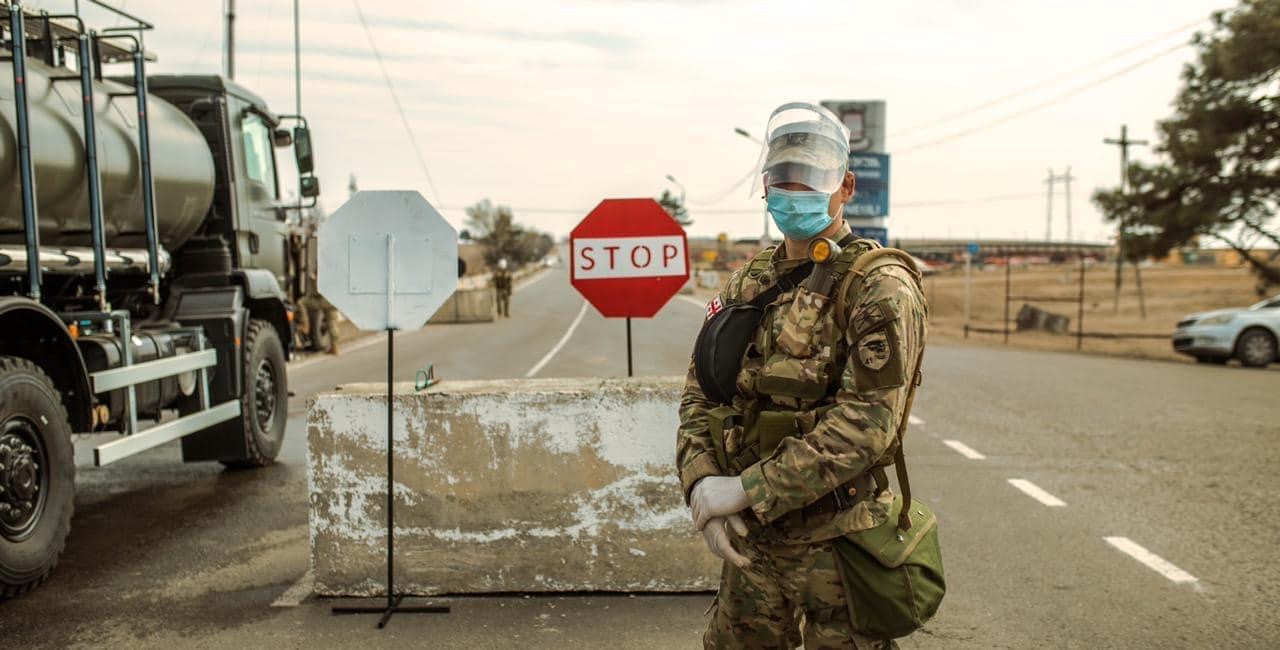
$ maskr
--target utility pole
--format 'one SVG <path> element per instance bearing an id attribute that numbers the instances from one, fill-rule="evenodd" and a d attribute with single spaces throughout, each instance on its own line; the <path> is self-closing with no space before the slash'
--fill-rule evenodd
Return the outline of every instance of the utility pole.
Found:
<path id="1" fill-rule="evenodd" d="M 225 0 L 226 5 L 225 22 L 225 48 L 224 59 L 225 67 L 225 76 L 229 79 L 234 79 L 234 40 L 235 0 Z"/>
<path id="2" fill-rule="evenodd" d="M 1122 125 L 1119 139 L 1108 138 L 1104 140 L 1105 144 L 1118 146 L 1120 150 L 1121 174 L 1121 193 L 1126 195 L 1128 188 L 1129 146 L 1144 146 L 1149 143 L 1145 140 L 1130 140 L 1127 133 L 1127 125 Z M 1124 258 L 1124 241 L 1127 230 L 1127 223 L 1123 215 L 1118 225 L 1117 242 L 1117 254 L 1115 280 L 1114 311 L 1118 313 L 1119 298 L 1122 285 L 1122 270 Z M 1145 302 L 1141 292 L 1141 282 L 1139 269 L 1138 278 L 1140 304 L 1145 318 Z"/>
<path id="3" fill-rule="evenodd" d="M 300 54 L 300 0 L 294 0 L 293 5 L 294 39 L 295 69 L 295 114 L 300 116 L 302 115 L 301 104 L 301 77 Z"/>
<path id="4" fill-rule="evenodd" d="M 1051 167 L 1045 182 L 1047 185 L 1047 203 L 1045 241 L 1052 241 L 1052 210 L 1054 190 L 1054 185 L 1056 177 Z"/>
<path id="5" fill-rule="evenodd" d="M 1054 197 L 1054 186 L 1056 182 L 1063 181 L 1065 188 L 1066 214 L 1067 226 L 1067 240 L 1071 240 L 1072 232 L 1072 223 L 1070 184 L 1075 177 L 1071 177 L 1069 165 L 1063 175 L 1056 175 L 1050 167 L 1046 181 L 1048 187 L 1047 198 L 1046 231 L 1045 240 L 1051 242 L 1053 238 L 1052 223 L 1052 208 Z"/>
<path id="6" fill-rule="evenodd" d="M 1059 177 L 1064 183 L 1065 190 L 1066 212 L 1067 233 L 1066 237 L 1067 241 L 1071 241 L 1073 237 L 1072 222 L 1071 191 L 1071 182 L 1075 179 L 1071 174 L 1071 167 L 1068 166 L 1063 176 Z"/>

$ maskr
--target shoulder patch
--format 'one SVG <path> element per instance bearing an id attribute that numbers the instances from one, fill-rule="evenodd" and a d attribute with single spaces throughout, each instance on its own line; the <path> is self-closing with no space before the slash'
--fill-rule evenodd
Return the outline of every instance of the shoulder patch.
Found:
<path id="1" fill-rule="evenodd" d="M 854 339 L 867 332 L 873 331 L 898 318 L 899 314 L 898 307 L 892 298 L 886 297 L 862 308 L 853 315 L 850 321 Z"/>

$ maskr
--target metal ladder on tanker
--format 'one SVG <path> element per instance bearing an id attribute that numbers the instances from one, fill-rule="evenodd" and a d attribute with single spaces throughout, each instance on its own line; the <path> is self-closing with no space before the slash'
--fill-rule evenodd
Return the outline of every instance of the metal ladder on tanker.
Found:
<path id="1" fill-rule="evenodd" d="M 110 93 L 109 98 L 135 96 L 138 118 L 139 154 L 143 188 L 143 206 L 148 258 L 149 287 L 154 301 L 158 302 L 160 273 L 150 152 L 145 55 L 140 39 L 128 33 L 104 34 L 86 30 L 79 14 L 53 15 L 41 12 L 42 36 L 50 64 L 56 48 L 60 52 L 65 40 L 76 40 L 78 75 L 51 76 L 50 83 L 79 80 L 81 89 L 87 182 L 95 282 L 99 311 L 60 314 L 65 322 L 94 322 L 121 337 L 121 366 L 89 374 L 95 396 L 123 388 L 127 407 L 120 438 L 94 447 L 94 464 L 101 466 L 185 436 L 241 415 L 240 401 L 235 399 L 210 407 L 209 368 L 217 364 L 217 350 L 208 347 L 202 329 L 190 328 L 196 342 L 197 351 L 137 364 L 132 362 L 132 326 L 129 311 L 111 309 L 106 297 L 105 241 L 101 200 L 101 180 L 97 156 L 93 79 L 102 80 L 102 42 L 110 40 L 128 40 L 131 44 L 134 84 L 132 92 Z M 27 52 L 26 14 L 20 3 L 9 3 L 10 60 L 13 68 L 16 135 L 30 297 L 38 302 L 41 296 L 41 275 L 36 187 L 31 154 L 29 112 L 26 82 Z M 136 385 L 189 372 L 198 373 L 199 411 L 138 431 Z M 146 30 L 153 25 L 105 4 L 93 2 L 137 23 L 137 27 L 119 27 L 113 31 Z M 71 30 L 53 20 L 74 20 L 77 29 Z"/>

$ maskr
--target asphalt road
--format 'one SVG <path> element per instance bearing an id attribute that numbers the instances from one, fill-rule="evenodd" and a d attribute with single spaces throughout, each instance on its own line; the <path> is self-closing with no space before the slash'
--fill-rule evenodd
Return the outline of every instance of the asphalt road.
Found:
<path id="1" fill-rule="evenodd" d="M 1061 354 L 938 346 L 932 349 L 907 449 L 914 489 L 940 513 L 949 592 L 937 619 L 902 647 L 1275 647 L 1280 641 L 1280 477 L 1280 373 Z M 487 597 L 450 599 L 452 615 L 396 617 L 386 631 L 374 632 L 371 619 L 331 617 L 325 601 L 280 608 L 304 595 L 307 557 L 304 398 L 343 382 L 385 380 L 385 337 L 347 344 L 343 356 L 294 363 L 287 445 L 277 466 L 255 472 L 228 472 L 213 464 L 182 465 L 172 445 L 104 469 L 81 471 L 74 529 L 62 562 L 51 581 L 32 595 L 0 604 L 0 636 L 8 647 L 347 647 L 351 646 L 623 648 L 697 647 L 710 595 Z M 626 374 L 625 325 L 598 317 L 567 285 L 565 269 L 554 269 L 519 288 L 510 319 L 487 324 L 435 326 L 396 336 L 396 378 L 407 382 L 430 363 L 447 379 Z M 683 374 L 702 308 L 698 303 L 678 297 L 654 320 L 633 323 L 636 374 Z"/>

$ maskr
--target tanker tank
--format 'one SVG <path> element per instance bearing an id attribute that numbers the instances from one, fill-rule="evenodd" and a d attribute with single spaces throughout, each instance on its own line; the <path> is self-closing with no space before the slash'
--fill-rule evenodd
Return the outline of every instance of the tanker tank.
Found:
<path id="1" fill-rule="evenodd" d="M 32 156 L 35 175 L 41 246 L 89 246 L 91 242 L 79 78 L 52 82 L 50 77 L 68 76 L 68 70 L 54 69 L 33 58 L 28 61 L 27 80 Z M 157 228 L 160 244 L 170 251 L 177 249 L 198 230 L 210 207 L 215 187 L 214 163 L 206 141 L 194 123 L 176 107 L 151 93 L 148 98 L 151 157 Z M 145 248 L 141 164 L 138 145 L 137 108 L 131 85 L 94 80 L 94 92 L 105 239 L 107 247 Z M 0 244 L 22 244 L 24 240 L 12 67 L 0 65 Z"/>

